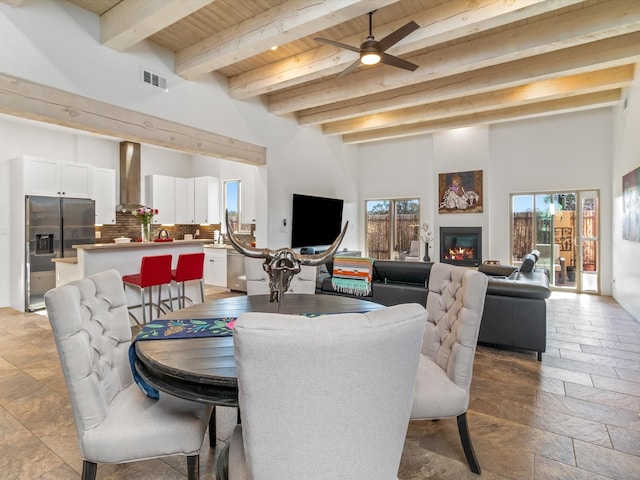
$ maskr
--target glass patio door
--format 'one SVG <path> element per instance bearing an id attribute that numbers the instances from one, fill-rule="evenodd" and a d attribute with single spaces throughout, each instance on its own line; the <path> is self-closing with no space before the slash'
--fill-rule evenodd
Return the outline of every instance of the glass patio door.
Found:
<path id="1" fill-rule="evenodd" d="M 598 226 L 597 191 L 585 192 L 547 192 L 531 194 L 513 194 L 511 205 L 511 260 L 514 265 L 519 265 L 526 254 L 535 249 L 541 253 L 536 267 L 546 269 L 549 274 L 550 284 L 556 288 L 582 292 L 599 293 L 598 254 Z"/>

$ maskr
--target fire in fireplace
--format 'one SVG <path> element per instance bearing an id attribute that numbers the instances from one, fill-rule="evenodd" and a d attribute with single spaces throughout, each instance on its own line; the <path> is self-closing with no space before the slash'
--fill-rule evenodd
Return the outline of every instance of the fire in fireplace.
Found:
<path id="1" fill-rule="evenodd" d="M 479 266 L 482 262 L 482 227 L 440 227 L 440 262 L 463 266 Z"/>

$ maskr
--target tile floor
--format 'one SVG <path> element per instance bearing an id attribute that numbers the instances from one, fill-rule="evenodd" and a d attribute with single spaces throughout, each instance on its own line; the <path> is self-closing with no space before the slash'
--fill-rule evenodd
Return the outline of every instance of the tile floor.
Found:
<path id="1" fill-rule="evenodd" d="M 508 351 L 479 347 L 476 357 L 470 409 L 468 416 L 473 441 L 483 472 L 479 478 L 468 470 L 459 441 L 455 419 L 433 422 L 412 422 L 409 428 L 399 474 L 400 480 L 439 479 L 445 480 L 484 479 L 542 480 L 567 479 L 639 479 L 640 472 L 640 325 L 609 297 L 574 295 L 555 292 L 548 303 L 548 346 L 542 362 L 537 362 L 535 353 Z M 5 307 L 0 312 L 0 480 L 46 479 L 67 480 L 80 478 L 81 462 L 67 394 L 47 319 L 39 314 L 25 314 Z M 121 465 L 99 465 L 97 479 L 186 479 L 186 461 L 180 457 Z M 235 420 L 234 409 L 219 409 L 217 453 L 230 434 Z M 207 438 L 201 457 L 201 479 L 213 479 L 216 454 L 209 450 Z M 225 295 L 209 291 L 208 298 Z"/>

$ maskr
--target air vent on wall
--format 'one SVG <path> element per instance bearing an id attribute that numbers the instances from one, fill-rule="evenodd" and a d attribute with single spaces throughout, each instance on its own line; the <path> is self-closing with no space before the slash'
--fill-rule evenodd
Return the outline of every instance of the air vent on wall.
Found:
<path id="1" fill-rule="evenodd" d="M 143 82 L 144 82 L 150 85 L 155 86 L 162 89 L 166 91 L 168 90 L 167 85 L 167 79 L 159 75 L 147 70 L 143 69 Z"/>

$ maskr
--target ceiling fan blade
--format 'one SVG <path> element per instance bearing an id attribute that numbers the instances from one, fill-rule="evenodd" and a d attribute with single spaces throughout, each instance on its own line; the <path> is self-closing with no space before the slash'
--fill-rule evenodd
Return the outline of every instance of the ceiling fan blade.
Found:
<path id="1" fill-rule="evenodd" d="M 411 21 L 385 37 L 378 42 L 378 45 L 381 51 L 383 52 L 419 28 L 419 26 L 415 21 Z"/>
<path id="2" fill-rule="evenodd" d="M 344 76 L 356 68 L 361 65 L 360 59 L 358 59 L 350 65 L 344 70 L 336 76 L 336 78 L 340 78 Z"/>
<path id="3" fill-rule="evenodd" d="M 360 49 L 359 47 L 355 47 L 339 42 L 322 38 L 315 38 L 316 41 L 324 43 L 341 48 L 353 51 L 357 53 L 360 53 Z"/>
<path id="4" fill-rule="evenodd" d="M 386 53 L 381 53 L 381 63 L 400 68 L 412 71 L 415 71 L 418 67 L 418 65 L 412 63 L 398 57 L 396 57 Z"/>

